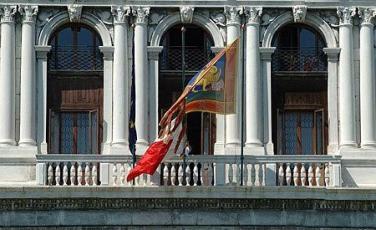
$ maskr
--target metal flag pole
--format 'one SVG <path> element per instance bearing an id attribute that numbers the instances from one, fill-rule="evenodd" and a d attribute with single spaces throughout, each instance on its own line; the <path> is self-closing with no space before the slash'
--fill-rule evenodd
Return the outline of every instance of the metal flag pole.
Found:
<path id="1" fill-rule="evenodd" d="M 242 45 L 241 49 L 242 55 L 242 59 L 241 82 L 241 106 L 240 104 L 241 109 L 240 114 L 241 112 L 241 125 L 240 123 L 241 130 L 240 128 L 241 134 L 241 146 L 240 151 L 241 149 L 240 156 L 240 162 L 241 166 L 240 181 L 241 179 L 240 185 L 243 186 L 244 170 L 243 171 L 244 167 L 244 104 L 245 86 L 244 88 L 245 82 L 244 75 L 245 71 L 244 70 L 245 66 L 244 61 L 244 40 L 245 42 L 244 29 L 245 27 L 244 22 L 241 26 L 241 32 L 243 36 L 242 39 Z"/>
<path id="2" fill-rule="evenodd" d="M 182 63 L 181 70 L 182 68 L 181 74 L 182 72 L 182 89 L 184 92 L 185 84 L 185 70 L 186 66 L 185 57 L 185 35 L 186 29 L 184 25 L 181 28 L 181 35 L 182 43 L 181 50 L 182 58 L 181 56 Z M 183 178 L 186 178 L 186 156 L 185 152 L 186 150 L 186 146 L 184 146 L 183 151 Z M 182 124 L 183 126 L 186 125 L 186 114 L 184 114 L 184 118 Z M 187 179 L 185 179 L 187 182 L 188 183 Z M 184 105 L 185 107 L 185 103 L 184 101 Z M 186 135 L 186 134 L 187 133 L 183 134 Z"/>

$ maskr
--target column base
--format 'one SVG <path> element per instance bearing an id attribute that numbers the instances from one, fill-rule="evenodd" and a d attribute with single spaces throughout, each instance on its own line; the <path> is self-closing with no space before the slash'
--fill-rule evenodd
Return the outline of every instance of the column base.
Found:
<path id="1" fill-rule="evenodd" d="M 11 139 L 1 139 L 0 142 L 0 147 L 4 147 L 15 146 L 16 144 L 15 140 Z"/>
<path id="2" fill-rule="evenodd" d="M 225 146 L 228 147 L 232 148 L 235 147 L 240 147 L 240 140 L 236 139 L 232 139 L 234 140 L 230 140 L 226 141 L 226 142 Z"/>
<path id="3" fill-rule="evenodd" d="M 264 146 L 260 145 L 253 145 L 255 144 L 250 145 L 246 144 L 246 146 L 244 148 L 244 155 L 264 155 L 266 154 Z"/>
<path id="4" fill-rule="evenodd" d="M 214 145 L 214 155 L 224 155 L 225 151 L 225 144 L 222 142 L 216 142 Z"/>
<path id="5" fill-rule="evenodd" d="M 46 142 L 42 142 L 38 147 L 38 154 L 47 154 L 48 152 L 48 144 Z"/>
<path id="6" fill-rule="evenodd" d="M 368 149 L 376 149 L 376 142 L 372 141 L 365 141 L 361 143 L 361 148 Z"/>
<path id="7" fill-rule="evenodd" d="M 357 148 L 358 146 L 356 142 L 354 141 L 350 141 L 348 142 L 344 142 L 340 143 L 340 149 L 347 148 Z"/>
<path id="8" fill-rule="evenodd" d="M 35 146 L 36 144 L 35 140 L 31 139 L 23 139 L 18 142 L 19 146 L 26 147 Z"/>
<path id="9" fill-rule="evenodd" d="M 111 147 L 110 154 L 113 155 L 132 155 L 130 151 L 128 143 L 114 143 L 116 144 L 112 144 Z"/>

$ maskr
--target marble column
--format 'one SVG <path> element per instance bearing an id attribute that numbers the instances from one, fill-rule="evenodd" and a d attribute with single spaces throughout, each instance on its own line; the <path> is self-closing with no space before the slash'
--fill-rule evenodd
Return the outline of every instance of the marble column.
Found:
<path id="1" fill-rule="evenodd" d="M 148 113 L 149 115 L 148 106 L 148 98 L 149 88 L 148 84 L 149 80 L 148 76 L 147 41 L 147 32 L 148 16 L 150 11 L 150 7 L 137 7 L 131 10 L 136 17 L 134 31 L 134 54 L 135 76 L 135 121 L 135 125 L 137 134 L 137 138 L 136 147 L 137 154 L 143 154 L 147 147 L 149 143 L 149 135 L 148 128 L 149 124 Z"/>
<path id="2" fill-rule="evenodd" d="M 245 75 L 246 81 L 246 88 L 245 92 L 246 100 L 246 138 L 245 145 L 248 147 L 257 147 L 262 146 L 261 136 L 262 134 L 262 127 L 261 117 L 262 109 L 261 102 L 262 98 L 261 91 L 260 64 L 259 41 L 259 27 L 260 23 L 259 20 L 262 13 L 262 9 L 254 7 L 246 7 L 245 12 L 248 20 L 246 26 L 246 71 Z"/>
<path id="3" fill-rule="evenodd" d="M 225 126 L 225 134 L 226 147 L 236 147 L 240 145 L 240 115 L 241 107 L 240 109 L 241 97 L 240 99 L 242 86 L 241 83 L 241 75 L 242 61 L 239 61 L 238 70 L 238 75 L 236 81 L 236 102 L 237 100 L 236 107 L 236 113 L 232 114 L 226 115 Z M 242 14 L 242 7 L 225 7 L 226 20 L 227 32 L 227 45 L 229 45 L 233 42 L 240 37 L 240 14 Z M 240 47 L 239 58 L 241 53 L 241 40 L 240 43 Z"/>
<path id="4" fill-rule="evenodd" d="M 129 68 L 128 61 L 128 43 L 127 39 L 128 33 L 128 18 L 130 11 L 130 7 L 118 6 L 113 6 L 111 10 L 114 16 L 114 50 L 113 73 L 113 127 L 112 146 L 121 149 L 125 154 L 124 150 L 129 154 L 128 141 L 129 104 L 128 100 L 129 94 L 128 83 L 129 79 L 128 68 Z"/>
<path id="5" fill-rule="evenodd" d="M 337 12 L 340 19 L 339 32 L 339 44 L 341 51 L 339 58 L 339 77 L 338 81 L 339 87 L 339 109 L 340 135 L 340 147 L 354 147 L 358 144 L 356 143 L 355 116 L 355 107 L 354 84 L 353 53 L 353 30 L 352 19 L 355 14 L 355 9 L 344 7 L 338 7 Z"/>
<path id="6" fill-rule="evenodd" d="M 0 64 L 0 123 L 0 146 L 16 145 L 15 138 L 15 25 L 14 16 L 17 10 L 17 6 L 2 5 L 4 6 L 0 6 L 1 26 L 1 41 Z"/>
<path id="7" fill-rule="evenodd" d="M 38 11 L 38 6 L 32 6 L 29 5 L 25 6 L 20 6 L 19 11 L 23 17 L 22 24 L 21 65 L 20 106 L 20 135 L 19 146 L 32 146 L 36 145 L 35 118 L 35 94 L 36 90 L 35 83 L 35 52 L 34 48 L 35 44 L 35 17 Z"/>
<path id="8" fill-rule="evenodd" d="M 360 27 L 360 97 L 360 119 L 361 143 L 361 147 L 369 147 L 376 148 L 376 124 L 375 97 L 376 99 L 375 90 L 375 83 L 374 42 L 374 25 L 372 21 L 376 13 L 374 10 L 366 8 L 362 8 L 358 11 L 362 19 Z"/>

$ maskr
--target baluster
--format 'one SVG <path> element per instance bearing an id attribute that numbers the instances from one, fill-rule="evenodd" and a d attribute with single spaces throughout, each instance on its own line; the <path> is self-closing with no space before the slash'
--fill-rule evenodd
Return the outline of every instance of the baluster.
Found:
<path id="1" fill-rule="evenodd" d="M 183 173 L 184 175 L 183 171 L 184 173 L 183 169 L 183 165 L 181 164 L 179 164 L 178 175 L 178 185 L 181 186 L 183 185 Z"/>
<path id="2" fill-rule="evenodd" d="M 63 169 L 63 185 L 65 186 L 67 185 L 68 177 L 68 171 L 67 162 L 62 163 L 64 164 Z"/>
<path id="3" fill-rule="evenodd" d="M 96 163 L 93 163 L 92 172 L 92 179 L 91 177 L 92 181 L 93 186 L 94 185 L 98 185 L 97 179 L 98 175 L 97 176 L 98 171 L 97 173 L 97 168 Z"/>
<path id="4" fill-rule="evenodd" d="M 248 177 L 248 165 L 249 165 L 248 163 L 244 163 L 243 170 L 243 184 L 244 186 L 248 186 L 248 180 L 249 182 Z"/>
<path id="5" fill-rule="evenodd" d="M 167 186 L 168 184 L 168 172 L 169 174 L 168 165 L 166 164 L 164 164 L 163 172 L 164 186 Z"/>
<path id="6" fill-rule="evenodd" d="M 260 177 L 261 173 L 260 172 L 261 168 L 261 164 L 257 163 L 255 165 L 255 186 L 260 186 L 261 176 Z"/>
<path id="7" fill-rule="evenodd" d="M 290 163 L 287 163 L 286 166 L 286 180 L 287 186 L 290 186 L 291 185 L 291 181 L 292 177 L 291 176 L 291 172 Z"/>
<path id="8" fill-rule="evenodd" d="M 234 184 L 239 185 L 240 185 L 240 176 L 241 178 L 240 173 L 240 164 L 236 164 L 236 163 L 232 165 L 233 169 L 234 180 Z"/>
<path id="9" fill-rule="evenodd" d="M 228 185 L 231 185 L 233 182 L 233 173 L 232 164 L 228 164 L 227 171 L 228 169 L 228 183 L 229 181 Z"/>
<path id="10" fill-rule="evenodd" d="M 90 171 L 90 167 L 89 162 L 86 162 L 85 169 L 85 185 L 88 186 L 90 185 L 90 177 L 91 179 Z"/>
<path id="11" fill-rule="evenodd" d="M 55 170 L 55 177 L 56 185 L 59 186 L 60 184 L 60 173 L 61 175 L 60 167 L 60 163 L 57 163 Z"/>
<path id="12" fill-rule="evenodd" d="M 299 175 L 298 164 L 296 163 L 294 163 L 293 176 L 293 178 L 294 186 L 298 186 L 299 180 Z"/>
<path id="13" fill-rule="evenodd" d="M 329 166 L 327 162 L 325 165 L 325 172 L 324 170 L 325 176 L 325 185 L 327 188 L 330 184 L 329 185 L 330 181 L 330 179 Z"/>
<path id="14" fill-rule="evenodd" d="M 204 164 L 202 163 L 200 163 L 200 169 L 197 165 L 198 177 L 198 182 L 196 182 L 202 186 L 204 185 L 203 180 L 203 174 L 204 170 L 203 168 Z M 198 183 L 199 182 L 201 183 Z"/>
<path id="15" fill-rule="evenodd" d="M 255 186 L 256 180 L 256 165 L 257 164 L 253 163 L 251 165 L 251 185 L 254 186 Z"/>
<path id="16" fill-rule="evenodd" d="M 310 188 L 313 184 L 314 178 L 314 174 L 313 170 L 312 163 L 310 163 L 308 171 L 308 181 Z"/>
<path id="17" fill-rule="evenodd" d="M 117 163 L 115 163 L 117 162 L 113 163 L 112 171 L 113 185 L 117 185 L 117 172 L 118 174 L 117 167 Z"/>
<path id="18" fill-rule="evenodd" d="M 259 166 L 259 180 L 260 180 L 259 184 L 260 186 L 264 186 L 265 184 L 265 165 L 262 163 L 260 163 Z"/>
<path id="19" fill-rule="evenodd" d="M 126 170 L 125 177 L 127 177 L 132 168 L 132 164 L 131 163 L 127 163 L 129 164 L 126 164 L 127 172 Z M 128 184 L 130 186 L 134 184 L 132 183 L 134 182 L 131 181 L 127 182 L 127 186 Z"/>
<path id="20" fill-rule="evenodd" d="M 316 164 L 315 176 L 316 182 L 316 186 L 320 186 L 321 176 L 322 176 L 321 173 L 320 164 L 318 164 L 320 163 Z"/>
<path id="21" fill-rule="evenodd" d="M 185 177 L 186 182 L 186 186 L 191 186 L 191 169 L 189 163 L 187 163 L 185 170 L 186 174 L 185 176 L 186 178 Z"/>
<path id="22" fill-rule="evenodd" d="M 207 164 L 207 170 L 208 168 L 207 172 L 208 172 L 207 174 L 208 178 L 208 182 L 207 186 L 212 186 L 213 184 L 213 169 L 212 164 L 213 163 L 209 162 Z"/>
<path id="23" fill-rule="evenodd" d="M 74 186 L 75 184 L 76 177 L 76 173 L 75 162 L 72 162 L 70 170 L 70 180 L 71 186 Z"/>
<path id="24" fill-rule="evenodd" d="M 173 162 L 173 164 L 171 164 L 171 185 L 177 185 L 176 180 L 176 166 Z"/>
<path id="25" fill-rule="evenodd" d="M 302 163 L 300 172 L 301 182 L 302 186 L 305 186 L 307 181 L 306 175 L 306 171 L 304 163 Z"/>
<path id="26" fill-rule="evenodd" d="M 82 176 L 83 173 L 82 164 L 81 162 L 78 162 L 78 167 L 77 171 L 78 173 L 77 178 L 78 182 L 78 186 L 81 186 L 83 181 L 81 180 L 83 179 Z"/>
<path id="27" fill-rule="evenodd" d="M 246 164 L 245 171 L 244 176 L 245 174 L 245 182 L 247 183 L 244 183 L 248 186 L 252 186 L 252 163 L 248 163 L 250 164 Z"/>
<path id="28" fill-rule="evenodd" d="M 278 177 L 279 185 L 282 186 L 283 186 L 284 178 L 285 175 L 284 174 L 283 164 L 280 164 L 280 166 L 278 172 Z"/>
<path id="29" fill-rule="evenodd" d="M 47 172 L 48 185 L 52 185 L 53 181 L 53 170 L 52 163 L 49 163 L 49 166 Z"/>
<path id="30" fill-rule="evenodd" d="M 146 186 L 150 186 L 151 184 L 151 175 L 147 174 L 146 175 Z"/>
<path id="31" fill-rule="evenodd" d="M 198 182 L 197 184 L 198 180 L 198 165 L 197 167 L 198 163 L 194 163 L 193 175 L 194 185 L 195 186 L 197 186 Z"/>
<path id="32" fill-rule="evenodd" d="M 121 163 L 120 166 L 121 164 L 120 169 L 120 183 L 123 187 L 125 184 L 125 169 L 124 164 Z"/>

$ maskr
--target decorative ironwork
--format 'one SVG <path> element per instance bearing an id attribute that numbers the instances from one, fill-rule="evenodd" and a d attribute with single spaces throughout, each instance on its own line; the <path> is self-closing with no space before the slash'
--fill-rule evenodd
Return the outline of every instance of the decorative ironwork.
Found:
<path id="1" fill-rule="evenodd" d="M 212 56 L 212 52 L 210 50 L 200 47 L 186 46 L 185 49 L 186 71 L 197 71 L 201 69 L 205 65 L 209 62 Z M 163 71 L 181 71 L 182 63 L 182 57 L 181 46 L 170 46 L 163 50 L 161 56 L 160 69 Z"/>
<path id="2" fill-rule="evenodd" d="M 280 47 L 276 49 L 274 55 L 273 53 L 272 69 L 274 72 L 278 72 L 282 71 L 287 72 L 323 72 L 327 71 L 327 65 L 326 56 L 324 52 L 320 49 L 315 47 L 301 49 L 289 47 Z"/>
<path id="3" fill-rule="evenodd" d="M 49 54 L 48 63 L 48 69 L 51 71 L 103 71 L 103 55 L 97 47 L 87 46 L 60 46 L 58 47 L 53 47 Z"/>

